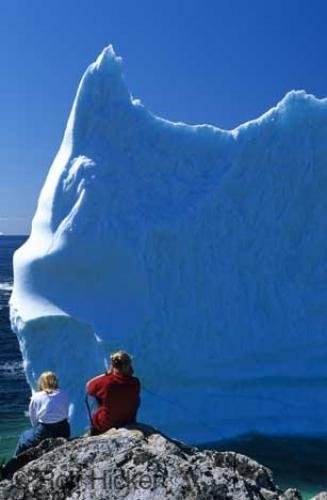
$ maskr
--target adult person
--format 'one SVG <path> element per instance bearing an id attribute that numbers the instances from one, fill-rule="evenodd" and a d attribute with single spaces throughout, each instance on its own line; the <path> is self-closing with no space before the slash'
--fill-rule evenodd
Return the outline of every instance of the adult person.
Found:
<path id="1" fill-rule="evenodd" d="M 86 386 L 86 402 L 91 422 L 91 427 L 90 431 L 91 435 L 102 433 L 113 427 L 120 427 L 136 421 L 137 412 L 140 402 L 140 382 L 138 378 L 133 376 L 132 358 L 127 352 L 119 351 L 111 354 L 110 358 L 111 366 L 109 371 L 90 380 Z"/>
<path id="2" fill-rule="evenodd" d="M 70 435 L 70 426 L 68 420 L 69 401 L 66 392 L 59 388 L 59 382 L 55 373 L 48 371 L 42 373 L 38 379 L 37 390 L 32 396 L 29 406 L 29 415 L 32 426 L 32 428 L 23 432 L 20 437 L 15 452 L 15 456 L 38 444 L 44 439 L 48 438 L 63 437 L 68 439 Z"/>

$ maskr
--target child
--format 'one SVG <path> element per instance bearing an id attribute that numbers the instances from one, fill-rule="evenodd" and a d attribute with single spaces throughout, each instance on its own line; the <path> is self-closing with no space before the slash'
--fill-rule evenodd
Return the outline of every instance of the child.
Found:
<path id="1" fill-rule="evenodd" d="M 37 390 L 32 396 L 29 407 L 29 416 L 33 427 L 23 432 L 19 439 L 15 452 L 15 456 L 38 444 L 44 439 L 48 438 L 63 437 L 68 439 L 70 435 L 70 428 L 68 418 L 69 401 L 66 392 L 60 389 L 58 379 L 55 373 L 49 371 L 41 374 L 38 381 Z"/>

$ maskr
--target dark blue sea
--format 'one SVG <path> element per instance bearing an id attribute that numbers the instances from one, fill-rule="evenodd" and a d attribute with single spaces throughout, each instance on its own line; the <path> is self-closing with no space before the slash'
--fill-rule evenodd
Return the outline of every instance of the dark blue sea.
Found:
<path id="1" fill-rule="evenodd" d="M 17 440 L 17 437 L 22 429 L 26 428 L 28 422 L 24 414 L 27 409 L 30 391 L 25 379 L 22 366 L 22 360 L 16 337 L 10 329 L 8 301 L 11 293 L 13 280 L 12 261 L 13 252 L 27 239 L 23 236 L 0 236 L 0 393 L 1 397 L 0 414 L 0 456 L 10 456 Z"/>
<path id="2" fill-rule="evenodd" d="M 29 422 L 24 414 L 27 410 L 30 395 L 30 391 L 25 379 L 22 366 L 22 360 L 17 340 L 10 328 L 8 301 L 11 293 L 13 281 L 12 258 L 14 251 L 24 243 L 26 236 L 0 236 L 0 395 L 1 399 L 0 410 L 0 457 L 9 458 L 13 453 L 17 439 L 21 431 L 29 426 Z M 282 488 L 295 487 L 301 490 L 304 499 L 308 499 L 322 490 L 327 490 L 327 439 L 307 439 L 296 437 L 272 437 L 257 435 L 253 435 L 238 439 L 208 444 L 205 446 L 221 450 L 233 450 L 252 457 L 272 469 L 276 481 Z"/>

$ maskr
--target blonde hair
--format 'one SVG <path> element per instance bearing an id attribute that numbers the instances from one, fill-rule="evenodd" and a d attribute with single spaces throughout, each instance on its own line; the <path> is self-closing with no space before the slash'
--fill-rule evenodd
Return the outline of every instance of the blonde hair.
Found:
<path id="1" fill-rule="evenodd" d="M 59 382 L 57 377 L 55 373 L 50 371 L 46 371 L 48 372 L 43 372 L 38 379 L 37 388 L 38 391 L 44 391 L 48 393 L 50 393 L 58 389 L 59 387 Z"/>
<path id="2" fill-rule="evenodd" d="M 128 375 L 133 373 L 132 364 L 132 358 L 127 352 L 120 350 L 110 355 L 110 358 L 112 367 L 119 371 L 119 372 L 123 374 Z"/>

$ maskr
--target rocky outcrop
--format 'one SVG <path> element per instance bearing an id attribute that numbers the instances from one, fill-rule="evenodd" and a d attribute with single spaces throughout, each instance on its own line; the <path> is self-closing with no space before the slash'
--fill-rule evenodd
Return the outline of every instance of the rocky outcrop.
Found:
<path id="1" fill-rule="evenodd" d="M 10 463 L 4 472 L 5 478 L 0 483 L 0 499 L 7 500 L 31 499 L 35 500 L 54 499 L 98 500 L 123 498 L 130 500 L 195 499 L 208 500 L 212 499 L 267 500 L 293 500 L 302 498 L 296 490 L 281 491 L 275 484 L 270 470 L 247 457 L 233 452 L 221 452 L 198 449 L 168 438 L 153 428 L 139 424 L 127 428 L 113 429 L 99 436 L 78 438 L 70 441 L 62 439 L 47 440 Z"/>

